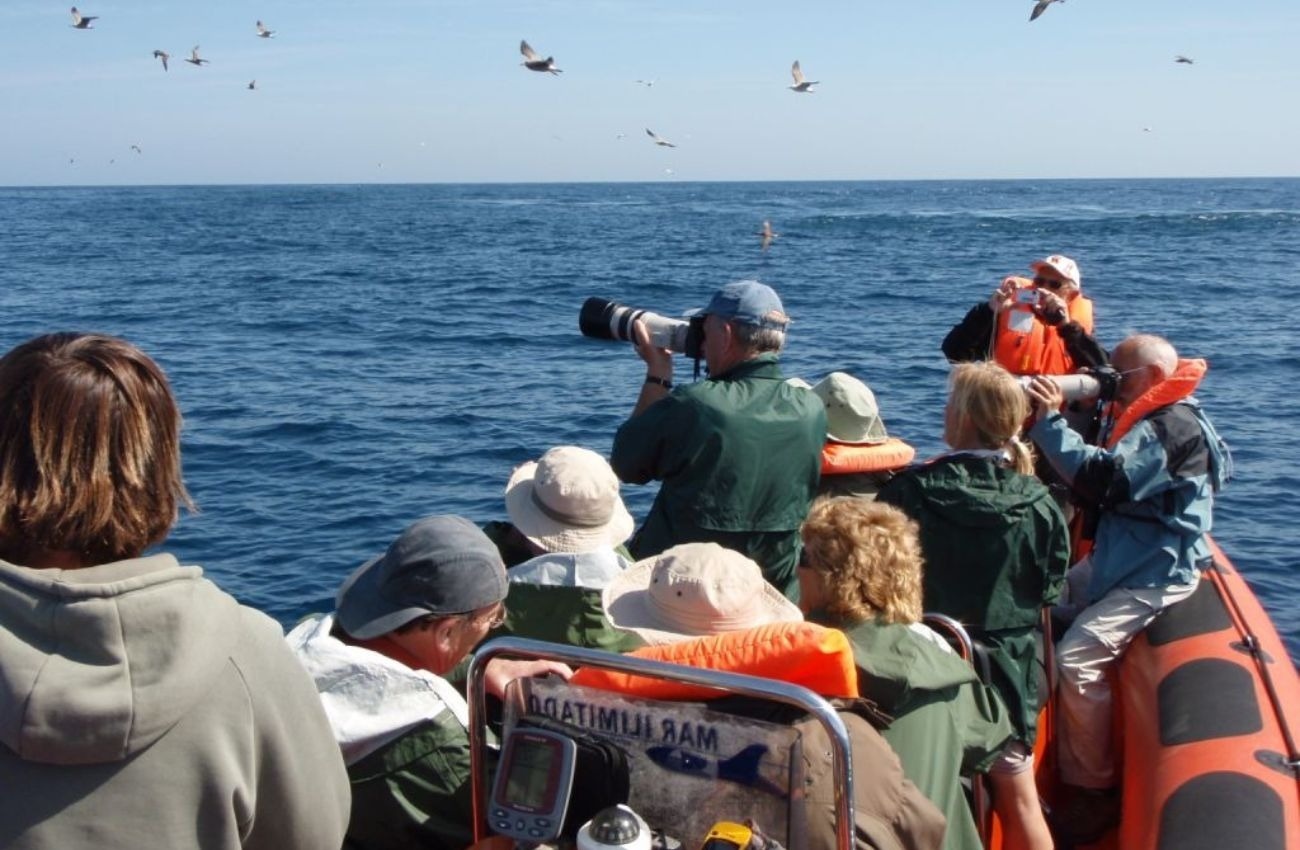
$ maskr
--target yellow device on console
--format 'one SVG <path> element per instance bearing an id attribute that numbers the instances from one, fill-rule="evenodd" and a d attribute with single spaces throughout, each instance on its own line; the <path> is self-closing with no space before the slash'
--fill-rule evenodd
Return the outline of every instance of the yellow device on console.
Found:
<path id="1" fill-rule="evenodd" d="M 704 840 L 700 850 L 746 850 L 750 845 L 754 834 L 752 829 L 746 825 L 729 821 L 718 821 L 710 830 Z"/>

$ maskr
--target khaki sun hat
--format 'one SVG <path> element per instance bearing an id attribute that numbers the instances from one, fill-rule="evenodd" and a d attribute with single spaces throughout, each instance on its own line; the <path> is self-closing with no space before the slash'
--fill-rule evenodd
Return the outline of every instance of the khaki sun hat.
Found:
<path id="1" fill-rule="evenodd" d="M 675 546 L 658 555 L 638 562 L 614 578 L 601 595 L 607 619 L 617 628 L 633 632 L 650 644 L 666 644 L 701 636 L 754 628 L 771 623 L 803 620 L 801 610 L 766 581 L 758 564 L 743 555 L 714 543 L 689 543 Z"/>
<path id="2" fill-rule="evenodd" d="M 618 546 L 631 536 L 635 523 L 619 496 L 619 480 L 605 459 L 593 451 L 575 446 L 560 446 L 548 450 L 538 461 L 525 463 L 512 474 L 505 493 L 507 512 L 512 523 L 528 539 L 548 552 L 583 553 L 607 546 Z"/>
<path id="3" fill-rule="evenodd" d="M 812 391 L 821 399 L 826 410 L 827 424 L 827 438 L 833 442 L 849 444 L 878 444 L 886 441 L 888 436 L 873 393 L 865 383 L 843 372 L 832 372 L 812 387 Z"/>

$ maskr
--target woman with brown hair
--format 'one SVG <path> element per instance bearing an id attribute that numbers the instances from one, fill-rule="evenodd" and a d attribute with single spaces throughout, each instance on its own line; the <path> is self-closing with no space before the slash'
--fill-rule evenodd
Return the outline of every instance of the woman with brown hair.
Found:
<path id="1" fill-rule="evenodd" d="M 804 544 L 798 575 L 801 595 L 800 604 L 808 620 L 843 630 L 849 639 L 859 671 L 859 691 L 895 719 L 881 732 L 901 760 L 905 775 L 943 811 L 948 824 L 943 846 L 949 850 L 981 850 L 982 843 L 961 785 L 961 777 L 986 771 L 1013 735 L 1006 708 L 997 694 L 979 682 L 971 666 L 948 649 L 932 631 L 920 624 L 922 612 L 922 560 L 917 525 L 896 507 L 851 497 L 816 501 L 801 531 Z"/>
<path id="2" fill-rule="evenodd" d="M 0 357 L 0 705 L 0 788 L 22 790 L 0 795 L 0 847 L 74 847 L 321 848 L 341 845 L 349 810 L 348 779 L 312 682 L 293 657 L 276 623 L 239 603 L 204 578 L 199 567 L 181 565 L 170 554 L 144 552 L 163 541 L 189 497 L 181 476 L 179 409 L 159 366 L 130 343 L 108 336 L 64 333 L 37 337 Z"/>
<path id="3" fill-rule="evenodd" d="M 1019 431 L 1030 410 L 1024 392 L 1013 376 L 994 362 L 962 363 L 952 370 L 950 395 L 945 412 L 944 439 L 953 450 L 898 474 L 878 495 L 878 501 L 899 507 L 918 523 L 926 567 L 923 584 L 925 610 L 946 614 L 960 621 L 989 652 L 989 680 L 1008 707 L 1016 735 L 990 770 L 995 806 L 1006 828 L 1006 848 L 1047 848 L 1052 842 L 1038 802 L 1031 766 L 1038 708 L 1036 632 L 1042 608 L 1058 598 L 1070 557 L 1066 521 L 1046 486 L 1032 476 L 1033 458 Z"/>

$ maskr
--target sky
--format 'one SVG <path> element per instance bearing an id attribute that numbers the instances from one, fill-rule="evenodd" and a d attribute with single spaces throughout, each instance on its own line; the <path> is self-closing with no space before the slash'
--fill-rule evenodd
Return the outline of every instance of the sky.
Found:
<path id="1" fill-rule="evenodd" d="M 849 2 L 742 0 L 316 0 L 310 3 L 285 0 L 83 0 L 82 14 L 99 16 L 90 30 L 73 29 L 66 0 L 0 0 L 0 185 L 741 180 L 800 180 L 1300 176 L 1300 1 L 1146 0 L 1065 0 L 1029 23 L 1032 0 L 856 0 Z M 564 71 L 554 76 L 522 68 L 521 38 Z M 794 59 L 818 85 L 811 95 L 788 90 Z M 211 64 L 195 67 L 182 61 L 194 44 Z M 151 53 L 156 48 L 172 54 L 167 73 Z M 276 32 L 270 40 L 256 37 L 258 18 Z M 678 145 L 655 147 L 646 127 Z"/>

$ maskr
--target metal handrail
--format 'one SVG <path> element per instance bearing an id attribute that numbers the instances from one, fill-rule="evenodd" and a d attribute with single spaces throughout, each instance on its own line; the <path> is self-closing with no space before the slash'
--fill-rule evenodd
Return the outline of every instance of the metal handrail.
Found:
<path id="1" fill-rule="evenodd" d="M 486 774 L 486 760 L 481 756 L 486 747 L 485 671 L 488 663 L 498 657 L 560 661 L 573 666 L 592 667 L 700 686 L 726 692 L 767 699 L 800 708 L 816 718 L 826 731 L 831 745 L 833 770 L 837 778 L 834 788 L 838 850 L 854 850 L 853 779 L 850 738 L 846 727 L 834 708 L 822 697 L 805 688 L 788 683 L 749 675 L 684 666 L 632 656 L 514 637 L 502 637 L 486 642 L 474 654 L 469 665 L 467 690 L 470 715 L 471 779 L 475 842 L 487 836 L 487 807 L 490 779 Z"/>

